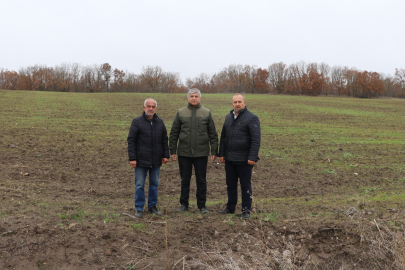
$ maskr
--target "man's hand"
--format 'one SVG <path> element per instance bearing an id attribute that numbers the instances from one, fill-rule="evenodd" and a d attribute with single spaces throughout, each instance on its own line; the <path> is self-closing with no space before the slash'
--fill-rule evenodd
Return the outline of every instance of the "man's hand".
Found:
<path id="1" fill-rule="evenodd" d="M 248 164 L 251 165 L 255 165 L 255 161 L 248 160 Z"/>
<path id="2" fill-rule="evenodd" d="M 136 168 L 137 162 L 138 161 L 130 161 L 130 165 L 132 168 Z"/>
<path id="3" fill-rule="evenodd" d="M 177 161 L 177 155 L 175 154 L 173 155 L 171 155 L 172 162 L 173 161 Z"/>
<path id="4" fill-rule="evenodd" d="M 225 163 L 225 157 L 220 157 L 220 159 L 221 163 Z"/>
<path id="5" fill-rule="evenodd" d="M 211 162 L 214 162 L 217 157 L 216 155 L 211 155 Z"/>
<path id="6" fill-rule="evenodd" d="M 162 161 L 163 164 L 165 164 L 170 160 L 167 158 L 163 158 Z"/>

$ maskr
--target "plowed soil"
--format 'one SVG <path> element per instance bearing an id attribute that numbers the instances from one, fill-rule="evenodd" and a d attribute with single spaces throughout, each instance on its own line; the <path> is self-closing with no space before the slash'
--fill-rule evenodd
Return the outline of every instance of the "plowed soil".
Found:
<path id="1" fill-rule="evenodd" d="M 210 213 L 204 216 L 199 213 L 195 203 L 195 179 L 192 180 L 190 212 L 178 213 L 180 189 L 178 163 L 171 161 L 161 168 L 158 208 L 164 215 L 156 216 L 147 213 L 140 219 L 134 218 L 134 172 L 128 164 L 126 137 L 132 118 L 142 112 L 142 102 L 147 95 L 138 95 L 135 102 L 125 102 L 131 95 L 121 96 L 110 101 L 111 95 L 92 95 L 19 92 L 3 91 L 1 98 L 0 173 L 0 269 L 210 269 L 300 269 L 367 269 L 385 267 L 383 263 L 394 255 L 386 253 L 377 258 L 372 248 L 372 241 L 364 235 L 378 235 L 384 224 L 389 223 L 400 232 L 403 227 L 404 152 L 403 144 L 362 145 L 357 143 L 337 143 L 323 138 L 334 131 L 313 130 L 308 135 L 293 131 L 279 131 L 285 126 L 269 115 L 280 102 L 268 103 L 259 96 L 251 107 L 262 121 L 262 142 L 261 159 L 254 168 L 253 182 L 254 210 L 250 219 L 240 220 L 240 203 L 235 215 L 224 216 L 216 213 L 224 208 L 227 200 L 224 167 L 218 160 L 208 165 L 208 184 L 207 205 Z M 201 102 L 213 111 L 217 128 L 220 133 L 225 113 L 232 108 L 226 102 L 232 95 L 211 95 Z M 185 105 L 186 98 L 176 94 L 171 104 L 159 104 L 157 113 L 162 116 L 169 130 L 176 109 Z M 291 119 L 303 114 L 292 111 L 284 119 Z M 90 104 L 78 104 L 78 99 L 94 103 Z M 403 140 L 403 130 L 398 132 L 399 140 Z M 392 201 L 382 196 L 397 196 Z M 82 106 L 79 112 L 75 106 Z M 344 119 L 337 124 L 348 122 Z"/>

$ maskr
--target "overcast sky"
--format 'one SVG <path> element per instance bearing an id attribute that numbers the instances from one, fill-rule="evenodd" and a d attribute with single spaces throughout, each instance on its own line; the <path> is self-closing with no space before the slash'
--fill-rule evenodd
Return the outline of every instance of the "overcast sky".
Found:
<path id="1" fill-rule="evenodd" d="M 38 64 L 53 66 L 65 63 L 79 63 L 86 65 L 108 63 L 114 68 L 140 73 L 143 66 L 161 66 L 164 71 L 179 72 L 182 79 L 198 76 L 202 72 L 210 74 L 215 73 L 232 64 L 255 65 L 266 69 L 270 64 L 281 61 L 287 64 L 299 62 L 324 62 L 332 66 L 337 65 L 353 67 L 363 70 L 395 74 L 395 68 L 405 68 L 405 0 L 337 0 L 285 0 L 281 1 L 249 0 L 210 0 L 198 1 L 188 0 L 108 1 L 8 0 L 0 0 L 0 23 L 1 27 L 0 44 L 0 67 L 18 71 L 22 67 Z"/>

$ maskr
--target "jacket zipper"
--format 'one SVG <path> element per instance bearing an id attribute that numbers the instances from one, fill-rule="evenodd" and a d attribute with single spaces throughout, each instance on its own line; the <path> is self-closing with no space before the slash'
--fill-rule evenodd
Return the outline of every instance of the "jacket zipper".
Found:
<path id="1" fill-rule="evenodd" d="M 154 150 L 154 146 L 153 137 L 154 139 L 153 134 L 153 121 L 151 121 L 151 130 L 152 146 L 152 152 L 151 154 L 152 158 L 151 162 L 153 164 L 149 167 L 152 168 L 153 168 L 154 159 L 153 158 L 154 154 L 153 156 Z"/>
<path id="2" fill-rule="evenodd" d="M 231 114 L 232 119 L 231 128 L 230 136 L 228 137 L 232 138 L 234 130 L 234 128 L 236 124 L 235 124 L 237 120 L 239 115 L 235 118 L 237 119 L 235 119 L 233 114 Z M 229 148 L 229 143 L 231 140 L 230 138 L 228 141 L 228 150 Z"/>

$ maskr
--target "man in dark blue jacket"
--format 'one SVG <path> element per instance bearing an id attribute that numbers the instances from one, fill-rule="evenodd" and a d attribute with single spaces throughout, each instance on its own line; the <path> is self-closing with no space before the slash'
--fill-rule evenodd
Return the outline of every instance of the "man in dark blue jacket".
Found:
<path id="1" fill-rule="evenodd" d="M 241 94 L 235 94 L 232 100 L 233 110 L 226 117 L 221 134 L 220 143 L 219 156 L 222 163 L 225 163 L 226 179 L 228 198 L 227 208 L 219 213 L 225 214 L 234 213 L 238 198 L 237 188 L 238 184 L 238 178 L 240 179 L 242 195 L 242 218 L 246 219 L 250 217 L 252 198 L 251 178 L 253 165 L 259 160 L 258 155 L 260 144 L 261 135 L 259 118 L 254 114 L 247 110 L 245 97 Z"/>
<path id="2" fill-rule="evenodd" d="M 158 190 L 160 169 L 161 165 L 168 163 L 169 154 L 167 130 L 162 119 L 156 115 L 157 103 L 154 99 L 147 98 L 144 103 L 144 114 L 134 119 L 133 119 L 127 140 L 128 142 L 128 151 L 130 166 L 135 168 L 135 217 L 142 217 L 145 201 L 144 186 L 147 173 L 149 172 L 149 184 L 148 207 L 148 212 L 157 215 L 161 215 L 156 206 L 158 199 Z"/>

